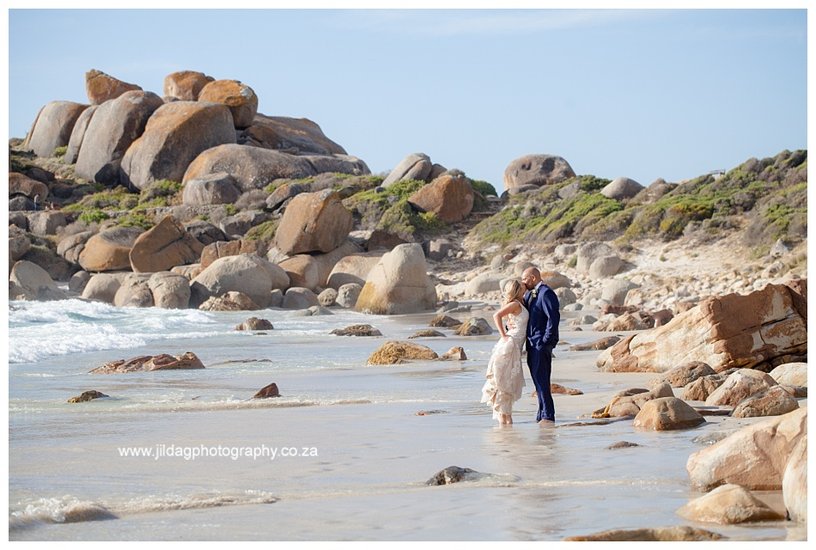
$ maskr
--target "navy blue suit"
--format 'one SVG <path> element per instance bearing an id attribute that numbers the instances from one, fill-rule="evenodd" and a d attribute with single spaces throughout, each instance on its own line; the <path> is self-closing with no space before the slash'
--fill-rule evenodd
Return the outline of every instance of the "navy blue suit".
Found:
<path id="1" fill-rule="evenodd" d="M 527 353 L 527 362 L 534 385 L 536 389 L 538 401 L 538 410 L 536 420 L 555 420 L 555 411 L 550 386 L 552 363 L 552 350 L 559 341 L 558 326 L 560 320 L 559 301 L 553 290 L 545 284 L 539 283 L 534 290 L 525 292 L 524 301 L 529 313 L 526 341 Z"/>

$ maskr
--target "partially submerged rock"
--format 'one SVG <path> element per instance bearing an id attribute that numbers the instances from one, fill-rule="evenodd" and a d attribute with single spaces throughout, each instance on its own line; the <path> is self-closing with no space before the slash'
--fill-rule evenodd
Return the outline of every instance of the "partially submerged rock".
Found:
<path id="1" fill-rule="evenodd" d="M 463 348 L 459 346 L 455 346 L 457 347 L 453 347 L 441 356 L 440 355 L 440 360 L 451 360 L 462 361 L 467 360 L 467 356 Z"/>
<path id="2" fill-rule="evenodd" d="M 694 521 L 728 524 L 777 520 L 786 519 L 782 515 L 773 510 L 743 487 L 732 484 L 726 484 L 715 489 L 707 494 L 692 501 L 677 510 L 677 514 L 687 519 Z"/>
<path id="3" fill-rule="evenodd" d="M 235 330 L 240 331 L 252 331 L 269 330 L 273 330 L 274 328 L 272 324 L 269 320 L 255 317 L 250 317 L 250 318 L 241 323 L 235 327 Z"/>
<path id="4" fill-rule="evenodd" d="M 701 541 L 720 540 L 727 537 L 714 532 L 689 526 L 671 526 L 673 527 L 608 530 L 588 535 L 574 536 L 565 538 L 564 541 Z"/>
<path id="5" fill-rule="evenodd" d="M 471 317 L 455 330 L 455 334 L 461 336 L 471 336 L 490 335 L 493 331 L 487 321 L 483 318 Z"/>
<path id="6" fill-rule="evenodd" d="M 200 369 L 205 368 L 199 358 L 192 352 L 187 352 L 179 356 L 174 356 L 167 354 L 162 354 L 154 356 L 139 356 L 125 360 L 117 360 L 91 370 L 90 373 L 95 374 L 109 374 L 139 372 L 147 372 L 163 370 Z"/>
<path id="7" fill-rule="evenodd" d="M 370 365 L 384 365 L 401 364 L 408 360 L 433 360 L 438 359 L 438 354 L 426 346 L 406 342 L 392 341 L 388 341 L 375 351 L 368 359 L 367 363 Z"/>
<path id="8" fill-rule="evenodd" d="M 658 431 L 686 429 L 705 423 L 704 417 L 683 401 L 675 397 L 666 397 L 647 401 L 634 419 L 633 426 Z"/>
<path id="9" fill-rule="evenodd" d="M 456 466 L 449 466 L 436 474 L 427 481 L 426 485 L 432 486 L 447 485 L 460 482 L 469 481 L 476 481 L 483 478 L 487 475 L 468 468 L 464 468 Z"/>
<path id="10" fill-rule="evenodd" d="M 335 329 L 331 331 L 331 334 L 342 336 L 382 336 L 382 333 L 371 325 L 367 324 L 357 324 L 355 325 L 351 325 L 341 329 Z"/>
<path id="11" fill-rule="evenodd" d="M 109 397 L 109 396 L 98 391 L 94 390 L 88 390 L 77 396 L 71 398 L 66 402 L 71 403 L 78 403 L 87 402 L 96 399 Z"/>
<path id="12" fill-rule="evenodd" d="M 276 383 L 272 383 L 260 389 L 252 398 L 255 399 L 261 399 L 278 397 L 280 396 L 279 389 Z"/>

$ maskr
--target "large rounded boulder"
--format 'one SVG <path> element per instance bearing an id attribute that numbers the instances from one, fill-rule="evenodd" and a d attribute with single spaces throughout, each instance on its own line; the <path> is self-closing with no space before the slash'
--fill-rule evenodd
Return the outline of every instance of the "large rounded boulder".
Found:
<path id="1" fill-rule="evenodd" d="M 134 272 L 153 272 L 167 271 L 173 267 L 198 262 L 204 247 L 200 242 L 187 232 L 181 224 L 168 214 L 156 225 L 143 233 L 135 240 L 130 252 L 130 263 Z"/>
<path id="2" fill-rule="evenodd" d="M 88 127 L 99 105 L 91 105 L 83 111 L 77 119 L 72 129 L 65 154 L 62 161 L 67 164 L 73 164 L 77 161 L 78 155 Z"/>
<path id="3" fill-rule="evenodd" d="M 184 276 L 169 272 L 158 272 L 152 274 L 147 282 L 149 290 L 151 291 L 156 308 L 157 307 L 169 309 L 182 309 L 188 307 L 191 293 L 189 280 Z"/>
<path id="4" fill-rule="evenodd" d="M 90 121 L 80 148 L 74 172 L 83 178 L 105 184 L 115 184 L 119 182 L 122 157 L 131 145 L 143 132 L 148 120 L 155 110 L 164 104 L 162 99 L 152 92 L 130 91 L 100 105 Z"/>
<path id="5" fill-rule="evenodd" d="M 437 297 L 435 287 L 427 273 L 426 261 L 420 243 L 406 243 L 396 247 L 390 252 L 384 255 L 368 275 L 367 281 L 358 299 L 355 307 L 358 311 L 376 314 L 395 314 L 412 313 L 430 310 L 436 306 Z"/>
<path id="6" fill-rule="evenodd" d="M 215 261 L 194 278 L 191 283 L 191 303 L 195 308 L 212 296 L 220 296 L 230 291 L 235 291 L 245 294 L 260 307 L 267 307 L 270 302 L 273 289 L 286 289 L 289 285 L 289 278 L 283 269 L 253 254 L 242 254 L 220 258 Z"/>
<path id="7" fill-rule="evenodd" d="M 163 96 L 177 99 L 183 101 L 197 101 L 202 88 L 214 80 L 213 77 L 208 76 L 200 72 L 186 70 L 172 73 L 165 77 L 163 83 Z"/>
<path id="8" fill-rule="evenodd" d="M 101 232 L 89 238 L 79 256 L 79 264 L 85 271 L 94 272 L 129 270 L 131 266 L 130 257 L 130 252 L 138 236 L 142 233 L 142 229 L 131 227 L 115 227 Z"/>
<path id="9" fill-rule="evenodd" d="M 176 181 L 181 181 L 188 166 L 201 152 L 218 145 L 235 142 L 235 134 L 229 109 L 223 105 L 217 104 L 180 101 L 162 105 L 153 114 L 148 121 L 143 135 L 134 141 L 125 154 L 121 164 L 124 181 L 142 190 L 154 181 L 165 179 Z"/>
<path id="10" fill-rule="evenodd" d="M 201 90 L 197 99 L 202 102 L 210 102 L 223 104 L 230 108 L 236 129 L 250 127 L 257 112 L 258 99 L 252 88 L 236 80 L 215 80 L 205 85 Z"/>
<path id="11" fill-rule="evenodd" d="M 283 254 L 292 255 L 313 252 L 331 252 L 345 242 L 353 225 L 353 216 L 345 207 L 337 193 L 329 189 L 313 193 L 303 193 L 293 198 L 287 207 L 275 235 L 275 245 Z"/>
<path id="12" fill-rule="evenodd" d="M 49 189 L 47 185 L 37 180 L 35 180 L 21 173 L 15 172 L 9 172 L 9 198 L 17 195 L 21 195 L 33 200 L 36 196 L 41 203 L 45 201 L 49 194 Z"/>
<path id="13" fill-rule="evenodd" d="M 575 173 L 567 161 L 559 156 L 543 154 L 524 155 L 512 161 L 505 170 L 504 177 L 504 188 L 511 193 L 518 188 L 529 185 L 533 185 L 538 187 L 563 181 L 575 176 Z"/>
<path id="14" fill-rule="evenodd" d="M 600 192 L 605 197 L 616 200 L 624 200 L 632 198 L 639 194 L 644 188 L 641 184 L 634 180 L 626 177 L 620 177 L 615 179 L 604 187 Z"/>
<path id="15" fill-rule="evenodd" d="M 188 167 L 183 177 L 183 183 L 217 173 L 225 173 L 231 175 L 242 192 L 256 189 L 262 189 L 276 179 L 284 178 L 291 179 L 298 179 L 316 175 L 316 171 L 310 162 L 304 158 L 272 150 L 237 144 L 224 144 L 209 149 L 201 153 Z"/>
<path id="16" fill-rule="evenodd" d="M 432 172 L 433 166 L 429 157 L 422 153 L 415 153 L 407 156 L 392 170 L 382 183 L 382 187 L 388 187 L 393 184 L 405 180 L 417 180 L 426 181 Z"/>
<path id="17" fill-rule="evenodd" d="M 326 137 L 317 123 L 305 118 L 293 118 L 256 114 L 251 126 L 244 131 L 244 138 L 247 144 L 264 148 L 282 150 L 298 154 L 343 155 L 347 153 L 343 147 Z"/>
<path id="18" fill-rule="evenodd" d="M 97 105 L 109 100 L 115 99 L 127 92 L 132 91 L 142 91 L 142 88 L 137 85 L 125 82 L 96 69 L 93 69 L 85 73 L 86 87 L 86 91 L 89 101 L 93 104 Z"/>
<path id="19" fill-rule="evenodd" d="M 77 120 L 88 105 L 67 101 L 55 101 L 47 104 L 40 110 L 33 126 L 23 145 L 25 149 L 32 151 L 39 157 L 48 157 L 53 156 L 55 150 L 59 147 L 67 146 L 69 142 L 73 128 Z"/>
<path id="20" fill-rule="evenodd" d="M 741 485 L 750 490 L 781 490 L 783 478 L 788 462 L 800 440 L 807 438 L 807 407 L 802 407 L 790 413 L 751 424 L 744 427 L 725 438 L 689 456 L 686 466 L 692 486 L 708 489 L 727 483 L 731 483 Z"/>
<path id="21" fill-rule="evenodd" d="M 241 195 L 241 191 L 232 176 L 223 172 L 218 173 L 209 174 L 199 178 L 189 180 L 184 184 L 182 196 L 182 201 L 184 205 L 193 206 L 200 206 L 220 204 L 232 204 L 236 202 Z"/>
<path id="22" fill-rule="evenodd" d="M 64 291 L 60 289 L 43 268 L 31 262 L 24 260 L 20 260 L 13 265 L 9 280 L 9 299 L 36 300 L 59 300 L 67 297 Z"/>
<path id="23" fill-rule="evenodd" d="M 474 202 L 474 191 L 468 179 L 462 175 L 443 175 L 416 191 L 407 201 L 422 211 L 434 213 L 437 218 L 447 223 L 455 223 L 466 218 L 472 210 Z"/>

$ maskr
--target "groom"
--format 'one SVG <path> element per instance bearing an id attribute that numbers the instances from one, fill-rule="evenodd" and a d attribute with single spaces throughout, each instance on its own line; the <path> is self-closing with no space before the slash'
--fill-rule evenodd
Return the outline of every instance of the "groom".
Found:
<path id="1" fill-rule="evenodd" d="M 552 350 L 559 341 L 558 326 L 560 319 L 558 298 L 552 289 L 542 282 L 540 272 L 536 267 L 529 267 L 522 273 L 522 282 L 528 290 L 524 296 L 524 303 L 529 312 L 526 340 L 527 354 L 527 362 L 536 391 L 538 400 L 538 410 L 536 419 L 540 424 L 542 421 L 555 422 L 555 411 L 550 386 L 552 359 Z"/>

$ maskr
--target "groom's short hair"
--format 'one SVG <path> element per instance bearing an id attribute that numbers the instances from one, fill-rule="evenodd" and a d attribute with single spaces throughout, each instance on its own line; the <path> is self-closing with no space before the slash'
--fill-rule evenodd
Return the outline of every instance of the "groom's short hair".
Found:
<path id="1" fill-rule="evenodd" d="M 523 274 L 523 275 L 527 275 L 528 274 L 533 276 L 536 278 L 540 278 L 540 273 L 539 269 L 533 266 L 529 266 L 531 267 L 526 268 Z"/>

